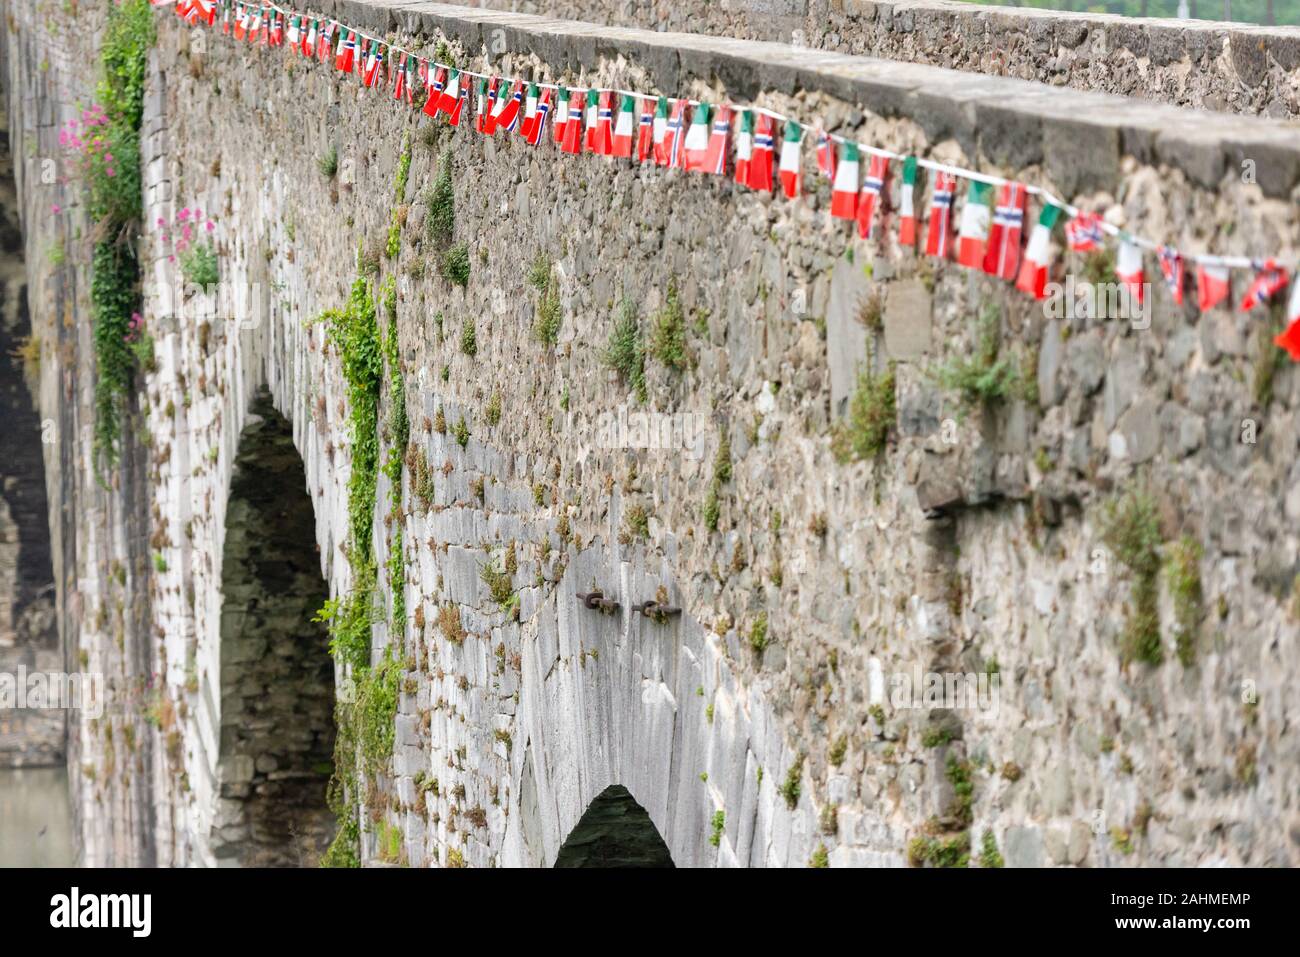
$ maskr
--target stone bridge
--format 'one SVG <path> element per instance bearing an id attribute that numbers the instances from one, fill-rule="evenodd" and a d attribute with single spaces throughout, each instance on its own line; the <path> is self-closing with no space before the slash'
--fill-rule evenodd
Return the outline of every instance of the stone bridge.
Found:
<path id="1" fill-rule="evenodd" d="M 86 863 L 133 865 L 349 864 L 426 866 L 1185 865 L 1300 863 L 1300 748 L 1295 737 L 1300 609 L 1300 378 L 1271 344 L 1279 316 L 1175 306 L 1156 281 L 1148 324 L 1055 314 L 993 279 L 827 226 L 828 185 L 795 204 L 709 179 L 450 129 L 321 65 L 156 16 L 140 132 L 143 322 L 153 344 L 125 396 L 116 462 L 97 454 L 90 220 L 77 183 L 41 175 L 63 124 L 93 99 L 100 5 L 16 4 L 7 14 L 2 48 L 40 419 L 5 433 L 16 449 L 44 449 L 59 634 L 67 667 L 105 675 L 111 695 L 104 716 L 70 715 L 66 748 Z M 422 2 L 319 0 L 318 11 L 468 67 L 594 85 L 756 101 L 886 146 L 1037 183 L 1126 227 L 1188 249 L 1296 256 L 1300 132 L 1293 123 L 1294 33 L 1182 28 L 936 3 L 778 3 L 783 22 L 755 4 L 538 4 L 604 24 Z M 158 296 L 184 283 L 173 234 L 194 209 L 212 223 L 222 287 L 242 297 L 232 313 L 208 296 Z M 944 372 L 990 344 L 1008 388 L 971 403 Z M 913 681 L 963 675 L 992 694 L 973 707 L 927 707 Z M 886 438 L 863 453 L 860 430 L 871 412 L 888 415 Z M 988 62 L 988 30 L 1008 37 L 1009 63 Z M 1066 256 L 1070 274 L 1099 278 L 1095 261 Z M 1165 78 L 1146 99 L 1125 98 L 1153 72 Z M 706 7 L 699 23 L 654 13 Z"/>

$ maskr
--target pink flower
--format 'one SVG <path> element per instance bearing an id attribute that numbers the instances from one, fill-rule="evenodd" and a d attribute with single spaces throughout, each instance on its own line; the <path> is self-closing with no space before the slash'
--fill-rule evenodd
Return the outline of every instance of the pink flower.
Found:
<path id="1" fill-rule="evenodd" d="M 165 221 L 162 217 L 158 217 L 156 221 L 157 226 L 161 227 L 166 226 Z M 164 236 L 165 239 L 165 233 Z"/>
<path id="2" fill-rule="evenodd" d="M 214 225 L 212 221 L 208 221 L 206 224 L 206 231 L 210 233 L 214 230 Z"/>
<path id="3" fill-rule="evenodd" d="M 107 176 L 111 178 L 115 176 L 115 172 L 111 167 L 105 170 Z"/>
<path id="4" fill-rule="evenodd" d="M 51 210 L 52 214 L 58 215 L 61 211 L 61 208 L 59 204 L 52 204 Z"/>
<path id="5" fill-rule="evenodd" d="M 178 215 L 178 219 L 183 222 L 188 219 L 190 212 L 188 208 L 182 208 Z"/>
<path id="6" fill-rule="evenodd" d="M 168 262 L 172 262 L 174 263 L 176 259 L 175 255 L 170 255 L 168 258 Z"/>
<path id="7" fill-rule="evenodd" d="M 111 152 L 105 152 L 104 156 L 105 162 L 112 162 L 113 158 Z"/>
<path id="8" fill-rule="evenodd" d="M 189 241 L 192 236 L 192 232 L 190 224 L 186 224 L 183 228 L 182 233 L 185 241 Z"/>

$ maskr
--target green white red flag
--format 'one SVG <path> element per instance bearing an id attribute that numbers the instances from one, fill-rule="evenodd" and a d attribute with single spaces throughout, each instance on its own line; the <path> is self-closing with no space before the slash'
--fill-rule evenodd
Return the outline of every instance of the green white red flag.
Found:
<path id="1" fill-rule="evenodd" d="M 859 149 L 855 142 L 845 142 L 840 145 L 838 161 L 836 165 L 832 190 L 831 217 L 840 219 L 855 220 L 857 212 L 860 171 Z"/>
<path id="2" fill-rule="evenodd" d="M 789 199 L 793 199 L 800 195 L 800 168 L 802 133 L 800 125 L 792 120 L 786 120 L 779 164 L 779 174 L 785 196 Z"/>
<path id="3" fill-rule="evenodd" d="M 1039 300 L 1046 298 L 1046 285 L 1051 264 L 1051 232 L 1062 211 L 1059 206 L 1048 203 L 1041 210 L 1039 218 L 1031 232 L 1020 267 L 1015 287 Z"/>
<path id="4" fill-rule="evenodd" d="M 694 108 L 690 125 L 686 134 L 684 146 L 684 166 L 688 171 L 708 171 L 708 152 L 711 124 L 710 126 L 711 110 L 709 104 L 701 103 Z"/>
<path id="5" fill-rule="evenodd" d="M 968 268 L 983 269 L 991 221 L 990 200 L 992 189 L 988 183 L 972 181 L 963 207 L 958 240 L 958 262 Z"/>
<path id="6" fill-rule="evenodd" d="M 634 98 L 628 94 L 623 94 L 620 99 L 620 103 L 613 133 L 612 146 L 612 155 L 619 158 L 631 158 L 633 154 L 633 145 L 634 137 L 637 127 L 635 116 L 635 107 Z"/>
<path id="7" fill-rule="evenodd" d="M 916 237 L 915 192 L 918 164 L 916 156 L 910 156 L 904 161 L 899 210 L 900 219 L 899 226 L 899 243 L 907 247 L 915 247 Z"/>

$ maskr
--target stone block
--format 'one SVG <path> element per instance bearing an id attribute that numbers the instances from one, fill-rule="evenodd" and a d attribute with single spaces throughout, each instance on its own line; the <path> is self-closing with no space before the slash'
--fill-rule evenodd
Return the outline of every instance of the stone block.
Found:
<path id="1" fill-rule="evenodd" d="M 930 349 L 932 334 L 932 306 L 931 295 L 922 282 L 916 278 L 888 283 L 883 317 L 885 351 L 890 358 L 906 360 L 918 359 Z"/>

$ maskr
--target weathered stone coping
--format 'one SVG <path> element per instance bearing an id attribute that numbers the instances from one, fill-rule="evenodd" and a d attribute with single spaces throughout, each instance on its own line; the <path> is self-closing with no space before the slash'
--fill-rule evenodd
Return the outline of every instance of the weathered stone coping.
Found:
<path id="1" fill-rule="evenodd" d="M 695 80 L 721 84 L 736 99 L 750 99 L 765 91 L 793 94 L 797 91 L 820 92 L 886 116 L 915 120 L 933 143 L 951 137 L 980 162 L 1013 169 L 1042 164 L 1052 186 L 1068 199 L 1093 190 L 1114 190 L 1120 178 L 1120 158 L 1127 153 L 1144 163 L 1165 164 L 1184 172 L 1194 184 L 1213 189 L 1245 159 L 1255 160 L 1257 181 L 1266 196 L 1286 197 L 1300 176 L 1300 127 L 1283 121 L 1203 112 L 1115 96 L 1054 87 L 1008 78 L 975 75 L 942 68 L 826 52 L 761 41 L 616 27 L 428 2 L 398 3 L 391 0 L 320 0 L 320 10 L 352 26 L 381 35 L 391 32 L 442 34 L 472 50 L 482 48 L 500 29 L 507 49 L 533 53 L 564 77 L 575 77 L 604 58 L 625 57 L 644 69 L 657 91 L 673 93 Z"/>

